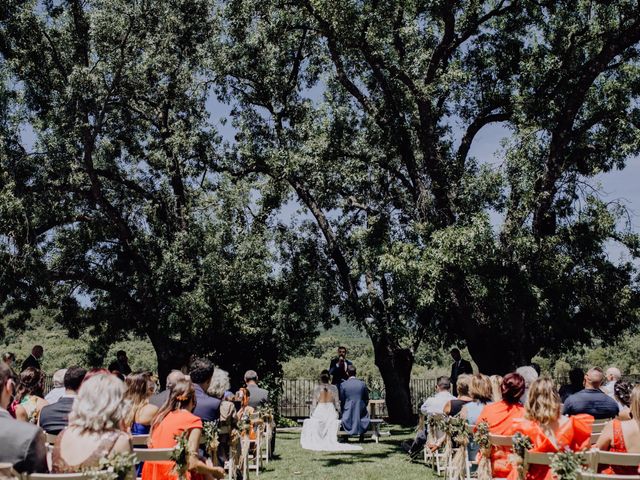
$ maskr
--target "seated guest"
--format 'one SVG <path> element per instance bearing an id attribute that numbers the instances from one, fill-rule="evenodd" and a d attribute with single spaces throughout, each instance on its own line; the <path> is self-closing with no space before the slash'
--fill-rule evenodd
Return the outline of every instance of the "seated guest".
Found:
<path id="1" fill-rule="evenodd" d="M 189 380 L 180 380 L 172 390 L 168 402 L 161 408 L 152 425 L 149 443 L 149 448 L 173 448 L 177 442 L 176 438 L 188 431 L 188 441 L 190 453 L 188 457 L 188 470 L 186 478 L 191 479 L 193 473 L 208 474 L 216 478 L 224 478 L 225 473 L 223 468 L 210 466 L 199 458 L 197 454 L 203 427 L 201 419 L 192 413 L 197 400 L 194 386 Z M 161 462 L 145 462 L 142 471 L 142 480 L 177 480 L 178 476 L 174 470 L 176 463 L 169 461 Z"/>
<path id="2" fill-rule="evenodd" d="M 584 389 L 568 397 L 565 402 L 563 412 L 566 415 L 575 415 L 583 413 L 591 415 L 596 419 L 610 419 L 618 416 L 618 406 L 614 400 L 600 390 L 604 376 L 602 370 L 596 367 L 589 370 L 584 378 Z"/>
<path id="3" fill-rule="evenodd" d="M 472 426 L 477 424 L 478 418 L 486 406 L 492 402 L 492 390 L 491 381 L 488 376 L 479 373 L 473 375 L 471 379 L 469 391 L 472 401 L 463 406 L 460 413 L 460 417 L 466 419 L 467 423 Z M 470 461 L 475 459 L 480 449 L 475 441 L 470 440 L 467 448 Z"/>
<path id="4" fill-rule="evenodd" d="M 18 473 L 44 473 L 48 472 L 45 437 L 41 429 L 28 423 L 15 420 L 7 410 L 13 396 L 15 388 L 15 383 L 11 369 L 4 363 L 0 363 L 0 463 L 10 463 Z"/>
<path id="5" fill-rule="evenodd" d="M 487 422 L 490 434 L 501 435 L 505 435 L 511 430 L 513 419 L 525 417 L 525 407 L 519 402 L 525 390 L 525 382 L 523 377 L 516 373 L 510 373 L 505 376 L 501 384 L 501 400 L 485 406 L 477 419 L 476 428 L 478 423 Z M 508 457 L 511 450 L 510 448 L 497 448 L 493 447 L 491 455 L 491 459 L 493 478 L 505 478 L 508 474 L 511 468 Z"/>
<path id="6" fill-rule="evenodd" d="M 584 388 L 584 371 L 580 368 L 573 368 L 569 373 L 569 379 L 570 383 L 568 385 L 564 385 L 560 388 L 559 392 L 562 402 L 565 402 L 567 398 L 571 395 L 580 391 Z"/>
<path id="7" fill-rule="evenodd" d="M 621 380 L 622 375 L 620 370 L 616 367 L 609 367 L 606 371 L 605 376 L 606 380 L 606 384 L 601 387 L 604 393 L 605 393 L 614 399 L 615 392 L 614 391 L 616 383 Z"/>
<path id="8" fill-rule="evenodd" d="M 19 382 L 14 400 L 12 404 L 12 410 L 16 419 L 32 423 L 37 424 L 41 409 L 49 403 L 43 398 L 43 392 L 45 376 L 42 371 L 28 366 L 19 376 Z"/>
<path id="9" fill-rule="evenodd" d="M 57 402 L 43 407 L 39 419 L 39 426 L 49 434 L 57 434 L 68 426 L 70 413 L 79 389 L 84 379 L 86 373 L 85 369 L 76 366 L 66 369 L 65 375 L 63 379 L 63 385 L 65 390 L 63 395 Z"/>
<path id="10" fill-rule="evenodd" d="M 193 413 L 204 421 L 213 421 L 218 420 L 219 416 L 220 399 L 212 397 L 206 393 L 209 387 L 214 370 L 214 365 L 210 360 L 202 358 L 196 358 L 191 362 L 189 375 L 194 387 L 196 396 L 196 404 Z"/>
<path id="11" fill-rule="evenodd" d="M 131 453 L 132 449 L 129 434 L 122 430 L 129 405 L 124 401 L 125 385 L 117 376 L 107 374 L 94 376 L 82 383 L 69 416 L 69 426 L 57 436 L 52 453 L 52 473 L 78 473 L 90 468 L 99 466 L 100 460 L 121 453 Z"/>
<path id="12" fill-rule="evenodd" d="M 434 414 L 443 414 L 445 406 L 452 400 L 456 398 L 450 393 L 451 387 L 450 377 L 442 376 L 437 379 L 436 389 L 436 393 L 430 397 L 427 398 L 420 408 L 421 413 L 426 416 Z"/>
<path id="13" fill-rule="evenodd" d="M 630 402 L 631 404 L 631 415 L 632 419 L 622 421 L 619 419 L 614 419 L 605 426 L 596 444 L 596 449 L 621 453 L 640 453 L 640 384 L 632 389 Z M 603 471 L 603 473 L 620 475 L 637 475 L 638 470 L 637 466 L 626 467 L 618 466 L 610 466 Z M 617 382 L 616 387 L 620 386 L 622 382 Z"/>
<path id="14" fill-rule="evenodd" d="M 530 386 L 539 376 L 538 372 L 531 366 L 523 366 L 516 369 L 516 373 L 520 374 L 525 380 L 525 392 L 521 399 L 521 403 L 525 404 L 528 396 L 528 390 Z"/>
<path id="15" fill-rule="evenodd" d="M 469 395 L 469 389 L 472 375 L 468 374 L 462 374 L 458 376 L 456 388 L 458 394 L 457 398 L 451 400 L 444 406 L 443 412 L 445 415 L 452 416 L 459 414 L 463 406 L 473 400 Z"/>
<path id="16" fill-rule="evenodd" d="M 511 435 L 519 432 L 529 437 L 533 445 L 531 452 L 555 453 L 565 449 L 576 451 L 590 448 L 591 429 L 593 422 L 593 416 L 583 414 L 572 417 L 561 416 L 561 407 L 560 398 L 553 381 L 547 377 L 542 377 L 532 383 L 529 390 L 529 396 L 525 405 L 525 418 L 513 419 L 512 426 L 506 434 Z M 538 465 L 530 465 L 526 475 L 526 480 L 551 480 L 550 466 Z M 508 475 L 509 480 L 518 480 L 518 469 L 512 468 Z"/>
<path id="17" fill-rule="evenodd" d="M 228 372 L 218 368 L 216 368 L 212 377 L 211 382 L 207 392 L 211 396 L 220 400 L 218 431 L 218 436 L 220 447 L 218 450 L 218 458 L 221 465 L 229 458 L 230 438 L 231 431 L 237 427 L 237 413 L 236 408 L 233 402 L 234 396 L 230 391 L 230 381 Z"/>
<path id="18" fill-rule="evenodd" d="M 10 352 L 7 352 L 2 355 L 2 363 L 6 365 L 9 368 L 13 375 L 15 375 L 14 368 L 13 370 L 13 366 L 15 363 L 16 359 L 15 354 Z"/>
<path id="19" fill-rule="evenodd" d="M 50 405 L 56 402 L 65 394 L 64 379 L 65 374 L 68 369 L 59 369 L 54 373 L 53 378 L 53 388 L 44 398 Z"/>
<path id="20" fill-rule="evenodd" d="M 171 389 L 175 386 L 178 381 L 185 379 L 185 375 L 179 370 L 172 370 L 168 375 L 166 379 L 166 388 L 162 391 L 151 396 L 149 403 L 156 406 L 156 407 L 161 408 L 168 399 L 169 398 Z"/>
<path id="21" fill-rule="evenodd" d="M 257 373 L 253 370 L 247 370 L 244 376 L 246 387 L 249 391 L 250 395 L 250 401 L 249 405 L 255 409 L 268 403 L 269 399 L 268 397 L 269 393 L 266 389 L 260 388 L 257 383 L 258 381 L 258 377 Z"/>
<path id="22" fill-rule="evenodd" d="M 125 398 L 130 404 L 130 409 L 125 420 L 126 425 L 129 426 L 132 435 L 141 435 L 148 434 L 150 430 L 152 422 L 159 409 L 154 405 L 150 404 L 149 400 L 155 388 L 151 372 L 146 371 L 142 371 L 128 375 L 125 381 L 126 389 Z"/>
<path id="23" fill-rule="evenodd" d="M 492 387 L 492 402 L 498 402 L 502 399 L 501 392 L 501 386 L 503 379 L 503 377 L 499 375 L 491 375 L 490 379 Z"/>
<path id="24" fill-rule="evenodd" d="M 617 418 L 620 420 L 628 420 L 632 418 L 630 410 L 631 402 L 631 393 L 635 385 L 627 382 L 616 382 L 614 389 L 614 399 L 618 405 L 619 412 Z"/>

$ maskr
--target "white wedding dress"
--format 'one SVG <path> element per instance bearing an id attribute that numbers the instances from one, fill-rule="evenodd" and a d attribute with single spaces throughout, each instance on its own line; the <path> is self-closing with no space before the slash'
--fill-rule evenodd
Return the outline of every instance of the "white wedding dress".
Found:
<path id="1" fill-rule="evenodd" d="M 335 386 L 326 384 L 322 384 L 315 388 L 311 417 L 304 421 L 301 436 L 301 447 L 306 450 L 334 452 L 349 451 L 358 451 L 363 449 L 360 446 L 343 443 L 339 443 L 337 434 L 340 428 L 340 421 L 338 415 L 339 404 L 337 390 Z"/>

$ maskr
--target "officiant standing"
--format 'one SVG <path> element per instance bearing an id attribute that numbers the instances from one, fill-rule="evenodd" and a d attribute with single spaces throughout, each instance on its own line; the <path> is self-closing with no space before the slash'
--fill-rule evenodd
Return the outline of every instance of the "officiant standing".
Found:
<path id="1" fill-rule="evenodd" d="M 347 370 L 349 366 L 352 366 L 352 362 L 346 359 L 347 349 L 343 346 L 338 347 L 338 357 L 331 360 L 329 371 L 332 378 L 332 384 L 338 386 L 343 382 L 349 378 L 348 375 Z"/>
<path id="2" fill-rule="evenodd" d="M 348 379 L 341 383 L 339 387 L 340 398 L 342 409 L 342 428 L 350 435 L 360 435 L 360 441 L 364 440 L 364 433 L 369 429 L 370 419 L 367 408 L 369 400 L 368 388 L 364 382 L 356 378 L 356 368 L 350 364 L 347 368 Z"/>
<path id="3" fill-rule="evenodd" d="M 457 379 L 460 375 L 465 374 L 473 374 L 473 369 L 470 362 L 462 358 L 459 348 L 453 348 L 450 352 L 451 356 L 454 361 L 451 367 L 451 373 L 450 377 L 451 383 L 453 387 L 453 395 L 457 397 Z"/>

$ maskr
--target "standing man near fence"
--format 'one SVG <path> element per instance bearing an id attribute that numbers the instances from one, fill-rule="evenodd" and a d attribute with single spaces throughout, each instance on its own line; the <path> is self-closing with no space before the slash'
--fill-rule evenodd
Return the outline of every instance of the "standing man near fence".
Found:
<path id="1" fill-rule="evenodd" d="M 347 349 L 343 346 L 338 347 L 338 357 L 331 360 L 329 372 L 332 377 L 332 384 L 339 386 L 343 382 L 349 378 L 347 371 L 348 367 L 352 366 L 352 362 L 346 359 Z"/>
<path id="2" fill-rule="evenodd" d="M 473 374 L 473 369 L 470 362 L 466 360 L 462 359 L 459 348 L 453 348 L 450 352 L 451 356 L 454 361 L 452 365 L 451 370 L 450 381 L 452 385 L 452 393 L 454 397 L 457 396 L 457 380 L 460 374 Z"/>

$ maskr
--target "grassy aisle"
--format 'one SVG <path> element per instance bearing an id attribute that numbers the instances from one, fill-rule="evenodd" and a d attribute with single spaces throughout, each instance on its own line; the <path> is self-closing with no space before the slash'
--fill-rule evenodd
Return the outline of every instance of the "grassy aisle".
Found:
<path id="1" fill-rule="evenodd" d="M 432 470 L 419 463 L 411 463 L 406 455 L 401 451 L 400 443 L 411 436 L 411 431 L 406 429 L 394 429 L 391 436 L 383 437 L 380 443 L 376 445 L 371 439 L 362 443 L 363 451 L 343 453 L 324 453 L 308 451 L 301 449 L 299 441 L 301 434 L 297 431 L 277 432 L 276 459 L 269 463 L 268 467 L 260 473 L 260 479 L 269 480 L 277 479 L 324 480 L 365 480 L 369 479 L 430 480 L 437 478 Z M 255 479 L 255 473 L 250 476 Z"/>

